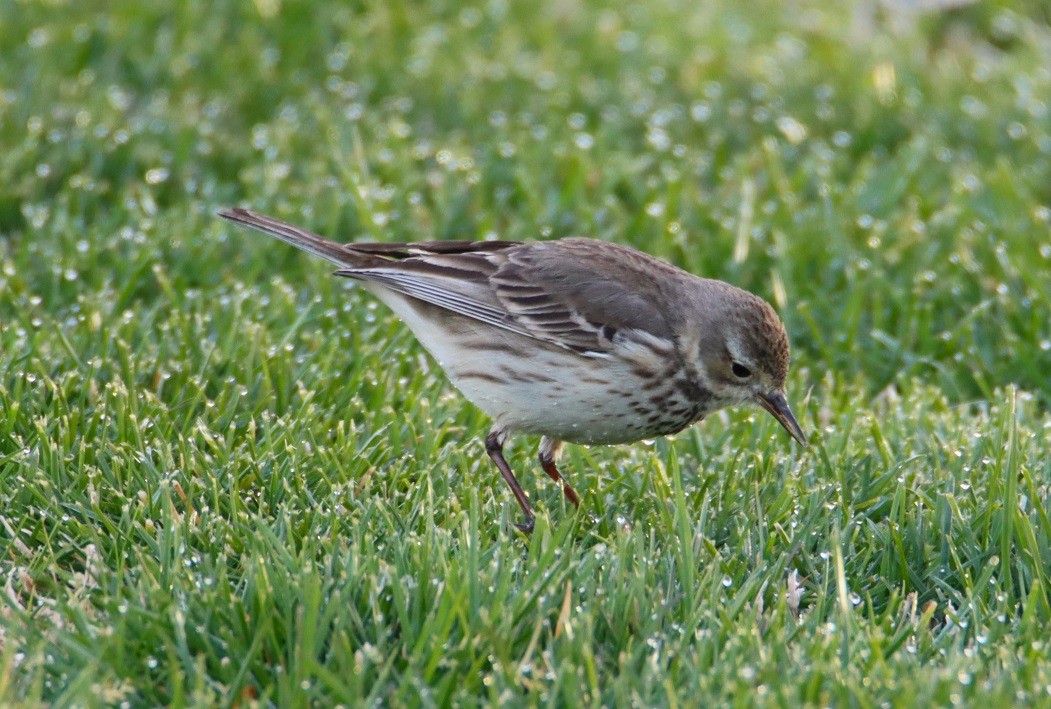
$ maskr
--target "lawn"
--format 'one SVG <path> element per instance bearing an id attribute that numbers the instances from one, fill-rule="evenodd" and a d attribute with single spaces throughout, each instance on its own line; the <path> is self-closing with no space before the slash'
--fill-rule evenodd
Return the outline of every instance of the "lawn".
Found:
<path id="1" fill-rule="evenodd" d="M 753 0 L 545 1 L 330 3 L 272 0 L 157 3 L 8 0 L 0 4 L 0 606 L 0 704 L 351 705 L 926 705 L 1051 704 L 1051 12 L 1041 0 L 984 3 L 919 12 L 905 3 Z M 562 467 L 584 499 L 576 513 L 534 462 L 535 439 L 517 439 L 508 456 L 539 512 L 530 538 L 512 529 L 519 510 L 483 451 L 488 420 L 456 394 L 404 327 L 385 309 L 315 259 L 215 218 L 217 207 L 247 205 L 343 240 L 542 239 L 578 233 L 627 244 L 762 295 L 782 314 L 794 347 L 788 394 L 812 445 L 801 449 L 761 410 L 724 412 L 670 439 L 612 448 L 570 447 Z"/>

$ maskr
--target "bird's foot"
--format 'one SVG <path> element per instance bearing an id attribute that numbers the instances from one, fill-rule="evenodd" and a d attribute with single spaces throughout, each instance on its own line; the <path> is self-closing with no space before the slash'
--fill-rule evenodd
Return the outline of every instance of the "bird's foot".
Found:
<path id="1" fill-rule="evenodd" d="M 535 525 L 535 521 L 531 519 L 523 523 L 514 523 L 514 527 L 518 530 L 524 534 L 528 536 L 534 531 Z"/>

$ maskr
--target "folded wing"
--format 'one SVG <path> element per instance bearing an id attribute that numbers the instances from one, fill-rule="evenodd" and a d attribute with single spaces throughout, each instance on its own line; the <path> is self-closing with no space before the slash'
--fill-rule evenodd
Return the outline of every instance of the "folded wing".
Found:
<path id="1" fill-rule="evenodd" d="M 589 356 L 607 356 L 617 345 L 617 338 L 671 341 L 671 333 L 666 317 L 646 294 L 660 285 L 657 278 L 667 266 L 653 259 L 660 266 L 655 273 L 652 263 L 641 269 L 636 261 L 650 260 L 649 256 L 627 249 L 616 258 L 609 258 L 609 250 L 623 248 L 585 239 L 566 240 L 513 245 L 498 241 L 491 250 L 481 251 L 477 245 L 493 242 L 471 242 L 473 251 L 452 252 L 444 241 L 442 253 L 425 252 L 430 243 L 392 246 L 385 256 L 401 248 L 389 266 L 341 269 L 336 274 L 371 282 L 459 314 L 498 327 Z M 373 245 L 366 246 L 374 255 Z"/>

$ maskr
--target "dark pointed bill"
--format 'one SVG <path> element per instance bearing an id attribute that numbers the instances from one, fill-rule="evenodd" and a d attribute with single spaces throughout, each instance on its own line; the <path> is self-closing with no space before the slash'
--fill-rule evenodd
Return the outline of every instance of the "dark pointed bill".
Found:
<path id="1" fill-rule="evenodd" d="M 759 393 L 757 399 L 761 406 L 773 415 L 776 420 L 784 427 L 793 438 L 803 445 L 807 445 L 806 437 L 795 418 L 783 393 L 779 392 Z"/>

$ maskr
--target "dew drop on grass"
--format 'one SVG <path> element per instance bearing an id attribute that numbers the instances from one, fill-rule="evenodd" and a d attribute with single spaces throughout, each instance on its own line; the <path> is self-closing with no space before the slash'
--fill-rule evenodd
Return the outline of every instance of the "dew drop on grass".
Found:
<path id="1" fill-rule="evenodd" d="M 47 29 L 39 27 L 30 32 L 27 42 L 29 46 L 35 49 L 45 46 L 49 42 L 50 37 Z"/>
<path id="2" fill-rule="evenodd" d="M 697 122 L 705 122 L 710 118 L 712 113 L 711 109 L 707 103 L 698 101 L 692 104 L 690 110 L 690 115 L 693 120 Z"/>
<path id="3" fill-rule="evenodd" d="M 635 32 L 629 31 L 623 31 L 618 37 L 616 43 L 617 49 L 623 53 L 628 53 L 634 51 L 639 45 L 640 41 L 639 37 Z"/>
<path id="4" fill-rule="evenodd" d="M 789 116 L 783 116 L 777 119 L 776 124 L 778 129 L 792 145 L 796 145 L 802 142 L 807 136 L 807 129 L 803 124 L 794 118 Z"/>
<path id="5" fill-rule="evenodd" d="M 658 151 L 666 151 L 671 145 L 671 139 L 665 130 L 658 128 L 653 128 L 647 132 L 647 141 L 651 147 Z"/>
<path id="6" fill-rule="evenodd" d="M 145 179 L 148 184 L 153 185 L 166 181 L 169 177 L 170 173 L 168 169 L 164 167 L 151 168 L 146 172 Z"/>
<path id="7" fill-rule="evenodd" d="M 645 206 L 645 213 L 651 217 L 658 218 L 664 214 L 665 208 L 663 204 L 659 202 L 651 202 Z"/>
<path id="8" fill-rule="evenodd" d="M 1013 140 L 1020 140 L 1027 136 L 1027 128 L 1022 124 L 1018 122 L 1013 122 L 1008 125 L 1007 132 L 1008 136 Z"/>
<path id="9" fill-rule="evenodd" d="M 723 587 L 728 588 L 732 585 L 732 579 L 728 576 L 724 576 L 722 580 L 722 583 Z"/>
<path id="10" fill-rule="evenodd" d="M 590 150 L 594 145 L 594 140 L 593 136 L 585 132 L 576 133 L 573 139 L 575 147 L 581 150 Z"/>

